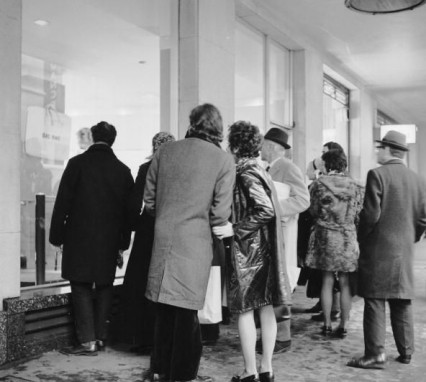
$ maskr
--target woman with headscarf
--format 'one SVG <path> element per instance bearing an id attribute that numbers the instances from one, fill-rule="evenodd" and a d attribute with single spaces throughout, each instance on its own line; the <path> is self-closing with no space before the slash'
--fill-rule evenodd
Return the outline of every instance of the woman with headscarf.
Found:
<path id="1" fill-rule="evenodd" d="M 227 258 L 228 306 L 232 313 L 238 314 L 238 326 L 245 368 L 242 374 L 233 377 L 231 382 L 250 382 L 254 381 L 269 382 L 274 380 L 272 365 L 272 358 L 275 344 L 277 327 L 273 306 L 288 304 L 291 292 L 284 265 L 280 261 L 284 245 L 280 221 L 279 209 L 272 180 L 257 160 L 262 146 L 262 139 L 258 127 L 246 122 L 241 121 L 233 124 L 229 130 L 229 151 L 233 154 L 236 164 L 236 183 L 234 188 L 231 233 L 222 227 L 213 227 L 213 232 L 220 238 L 233 235 L 234 243 L 231 257 Z M 259 310 L 262 344 L 262 356 L 258 375 L 256 363 L 256 329 L 254 315 L 255 310 Z"/>
<path id="2" fill-rule="evenodd" d="M 156 151 L 165 143 L 175 141 L 174 136 L 167 132 L 158 132 L 152 139 L 152 154 L 147 161 L 140 166 L 136 179 L 134 188 L 128 202 L 128 209 L 132 227 L 135 232 L 133 245 L 128 262 L 122 288 L 122 301 L 121 310 L 122 318 L 120 332 L 120 341 L 135 345 L 131 350 L 143 354 L 149 354 L 152 348 L 154 327 L 154 307 L 152 302 L 145 298 L 145 294 L 154 236 L 154 218 L 144 210 L 141 212 L 143 196 L 147 172 L 151 164 L 152 158 Z"/>

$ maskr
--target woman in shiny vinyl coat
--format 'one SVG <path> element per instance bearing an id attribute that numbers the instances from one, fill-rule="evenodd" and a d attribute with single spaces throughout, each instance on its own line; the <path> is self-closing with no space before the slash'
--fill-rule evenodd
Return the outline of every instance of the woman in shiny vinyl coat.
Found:
<path id="1" fill-rule="evenodd" d="M 243 373 L 232 378 L 232 382 L 265 381 L 273 381 L 272 358 L 276 335 L 276 322 L 273 306 L 290 303 L 290 288 L 284 264 L 281 263 L 279 253 L 284 250 L 278 205 L 272 180 L 256 159 L 261 148 L 262 138 L 257 127 L 242 121 L 233 124 L 229 130 L 229 149 L 236 159 L 236 183 L 234 188 L 232 222 L 234 244 L 231 256 L 227 258 L 228 306 L 232 312 L 238 314 L 238 326 L 245 367 Z M 255 347 L 256 339 L 256 330 L 253 312 L 259 309 L 263 350 L 259 373 L 257 372 Z M 220 238 L 226 236 L 218 226 L 212 230 Z"/>

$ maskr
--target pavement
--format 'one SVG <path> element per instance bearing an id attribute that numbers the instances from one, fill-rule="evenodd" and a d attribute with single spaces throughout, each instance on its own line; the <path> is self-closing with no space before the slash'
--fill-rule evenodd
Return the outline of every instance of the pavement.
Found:
<path id="1" fill-rule="evenodd" d="M 292 346 L 290 351 L 282 354 L 274 355 L 273 364 L 277 382 L 320 382 L 373 381 L 380 382 L 413 381 L 420 382 L 426 380 L 426 239 L 416 245 L 415 266 L 415 283 L 416 299 L 414 303 L 414 309 L 416 348 L 411 364 L 404 365 L 394 361 L 398 354 L 394 342 L 388 317 L 387 326 L 386 350 L 389 361 L 385 370 L 366 370 L 347 367 L 346 362 L 353 356 L 363 356 L 363 332 L 362 328 L 363 300 L 359 298 L 354 298 L 347 339 L 327 339 L 319 334 L 322 323 L 311 321 L 311 314 L 303 312 L 317 301 L 306 298 L 304 287 L 297 287 L 293 297 L 292 336 Z M 58 382 L 84 382 L 107 381 L 134 382 L 141 381 L 141 374 L 149 365 L 149 357 L 137 355 L 129 351 L 129 347 L 124 345 L 114 345 L 95 357 L 67 356 L 55 351 L 45 353 L 39 357 L 0 369 L 0 381 L 17 382 L 37 382 L 41 381 Z M 243 369 L 243 362 L 240 350 L 238 334 L 235 321 L 228 325 L 221 325 L 221 336 L 216 346 L 204 346 L 199 374 L 213 376 L 215 382 L 228 382 L 235 373 L 240 373 Z"/>

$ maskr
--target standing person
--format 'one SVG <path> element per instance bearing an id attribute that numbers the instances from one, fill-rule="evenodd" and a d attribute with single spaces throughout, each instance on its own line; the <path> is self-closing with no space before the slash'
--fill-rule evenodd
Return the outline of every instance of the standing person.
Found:
<path id="1" fill-rule="evenodd" d="M 295 164 L 285 157 L 286 150 L 292 148 L 288 143 L 288 136 L 284 130 L 277 128 L 271 128 L 265 135 L 261 153 L 261 159 L 269 163 L 267 169 L 274 182 L 281 183 L 289 186 L 289 192 L 286 199 L 280 198 L 280 193 L 278 190 L 278 196 L 281 208 L 281 223 L 284 234 L 285 247 L 286 249 L 282 259 L 286 264 L 290 284 L 292 291 L 296 287 L 300 269 L 297 264 L 297 228 L 298 214 L 309 208 L 310 202 L 310 195 L 302 172 Z M 290 349 L 291 345 L 290 318 L 290 307 L 287 307 L 287 312 L 277 311 L 279 316 L 278 331 L 274 352 L 281 353 Z M 260 342 L 257 348 L 260 350 Z"/>
<path id="2" fill-rule="evenodd" d="M 83 153 L 71 158 L 66 167 L 61 180 L 53 211 L 49 239 L 51 244 L 63 247 L 62 277 L 70 281 L 77 338 L 79 342 L 77 346 L 63 349 L 63 353 L 77 355 L 97 355 L 97 348 L 102 349 L 107 338 L 107 327 L 113 296 L 113 286 L 118 254 L 129 247 L 130 239 L 130 230 L 127 223 L 126 210 L 126 202 L 133 186 L 133 179 L 129 168 L 116 158 L 111 148 L 116 138 L 116 128 L 106 122 L 100 122 L 91 128 L 94 143 Z M 92 294 L 93 284 L 96 289 L 96 303 L 93 307 Z"/>
<path id="3" fill-rule="evenodd" d="M 377 153 L 378 163 L 383 166 L 368 171 L 364 203 L 360 218 L 359 235 L 360 250 L 358 294 L 364 298 L 364 341 L 365 347 L 364 356 L 350 360 L 348 366 L 363 368 L 384 368 L 386 363 L 385 346 L 386 324 L 385 302 L 389 302 L 391 324 L 394 338 L 399 355 L 397 361 L 409 365 L 414 349 L 413 314 L 412 301 L 414 294 L 414 282 L 413 267 L 414 243 L 420 239 L 426 228 L 426 182 L 403 164 L 403 159 L 408 149 L 405 135 L 395 131 L 390 131 L 378 142 Z"/>
<path id="4" fill-rule="evenodd" d="M 229 150 L 234 155 L 237 169 L 232 218 L 233 225 L 228 231 L 228 227 L 216 227 L 212 230 L 220 238 L 234 236 L 234 246 L 231 257 L 227 259 L 228 287 L 228 305 L 231 312 L 238 314 L 238 326 L 245 368 L 242 374 L 233 377 L 231 382 L 248 382 L 255 381 L 268 382 L 274 380 L 272 360 L 276 337 L 277 327 L 273 306 L 288 303 L 291 295 L 282 255 L 284 247 L 278 203 L 272 181 L 256 159 L 262 146 L 262 138 L 258 128 L 248 122 L 238 121 L 229 128 Z M 258 376 L 256 361 L 256 327 L 253 312 L 259 310 L 263 352 Z"/>
<path id="5" fill-rule="evenodd" d="M 231 215 L 232 193 L 235 176 L 235 167 L 232 156 L 222 150 L 219 143 L 222 139 L 222 118 L 216 107 L 210 104 L 204 104 L 192 109 L 190 116 L 190 125 L 185 139 L 167 144 L 154 157 L 147 176 L 144 198 L 146 210 L 155 217 L 155 235 L 151 262 L 148 277 L 146 297 L 156 303 L 156 324 L 154 336 L 154 348 L 151 360 L 151 371 L 166 380 L 179 381 L 211 381 L 211 377 L 201 377 L 197 376 L 202 350 L 200 327 L 197 314 L 203 307 L 213 256 L 212 227 L 231 224 L 227 221 Z M 156 379 L 154 374 L 150 380 Z"/>
<path id="6" fill-rule="evenodd" d="M 164 143 L 176 141 L 174 136 L 167 132 L 158 132 L 152 139 L 152 154 L 147 162 L 143 163 L 139 168 L 134 187 L 128 202 L 129 214 L 131 218 L 132 228 L 135 232 L 134 239 L 123 282 L 121 295 L 120 324 L 118 329 L 120 334 L 120 341 L 128 342 L 137 345 L 130 350 L 143 354 L 150 354 L 153 344 L 154 321 L 155 315 L 154 304 L 145 297 L 146 287 L 154 237 L 154 217 L 147 213 L 145 208 L 141 211 L 147 172 L 151 164 L 153 156 Z"/>
<path id="7" fill-rule="evenodd" d="M 345 154 L 339 150 L 329 150 L 322 155 L 324 166 L 324 174 L 310 185 L 311 201 L 310 212 L 314 220 L 313 229 L 310 236 L 305 264 L 310 268 L 320 270 L 322 274 L 321 300 L 324 324 L 322 331 L 323 335 L 332 335 L 331 320 L 331 313 L 335 276 L 337 272 L 340 290 L 341 322 L 335 333 L 337 337 L 342 338 L 346 337 L 347 333 L 346 325 L 349 318 L 352 296 L 349 281 L 349 273 L 357 271 L 359 251 L 356 231 L 359 215 L 362 205 L 362 198 L 363 194 L 361 186 L 346 174 L 347 160 Z"/>

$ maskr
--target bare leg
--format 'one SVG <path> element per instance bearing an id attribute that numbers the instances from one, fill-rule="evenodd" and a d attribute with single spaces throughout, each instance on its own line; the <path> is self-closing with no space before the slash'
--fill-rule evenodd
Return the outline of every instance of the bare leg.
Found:
<path id="1" fill-rule="evenodd" d="M 272 304 L 261 308 L 259 312 L 260 316 L 261 327 L 262 349 L 262 357 L 260 367 L 261 372 L 272 372 L 272 358 L 276 339 L 277 331 L 277 324 Z"/>
<path id="2" fill-rule="evenodd" d="M 255 348 L 257 335 L 254 318 L 253 311 L 243 313 L 238 316 L 238 327 L 244 362 L 245 369 L 241 376 L 243 378 L 250 375 L 257 374 L 256 361 L 256 357 Z M 262 341 L 263 339 L 263 332 L 262 334 Z"/>
<path id="3" fill-rule="evenodd" d="M 340 295 L 341 319 L 340 323 L 340 327 L 345 328 L 350 314 L 352 298 L 350 289 L 348 273 L 341 272 L 339 275 Z"/>
<path id="4" fill-rule="evenodd" d="M 324 326 L 329 327 L 331 326 L 331 310 L 333 297 L 333 293 L 334 277 L 332 272 L 328 271 L 323 271 L 322 274 L 323 275 L 322 279 L 321 300 L 322 307 L 324 320 Z"/>

